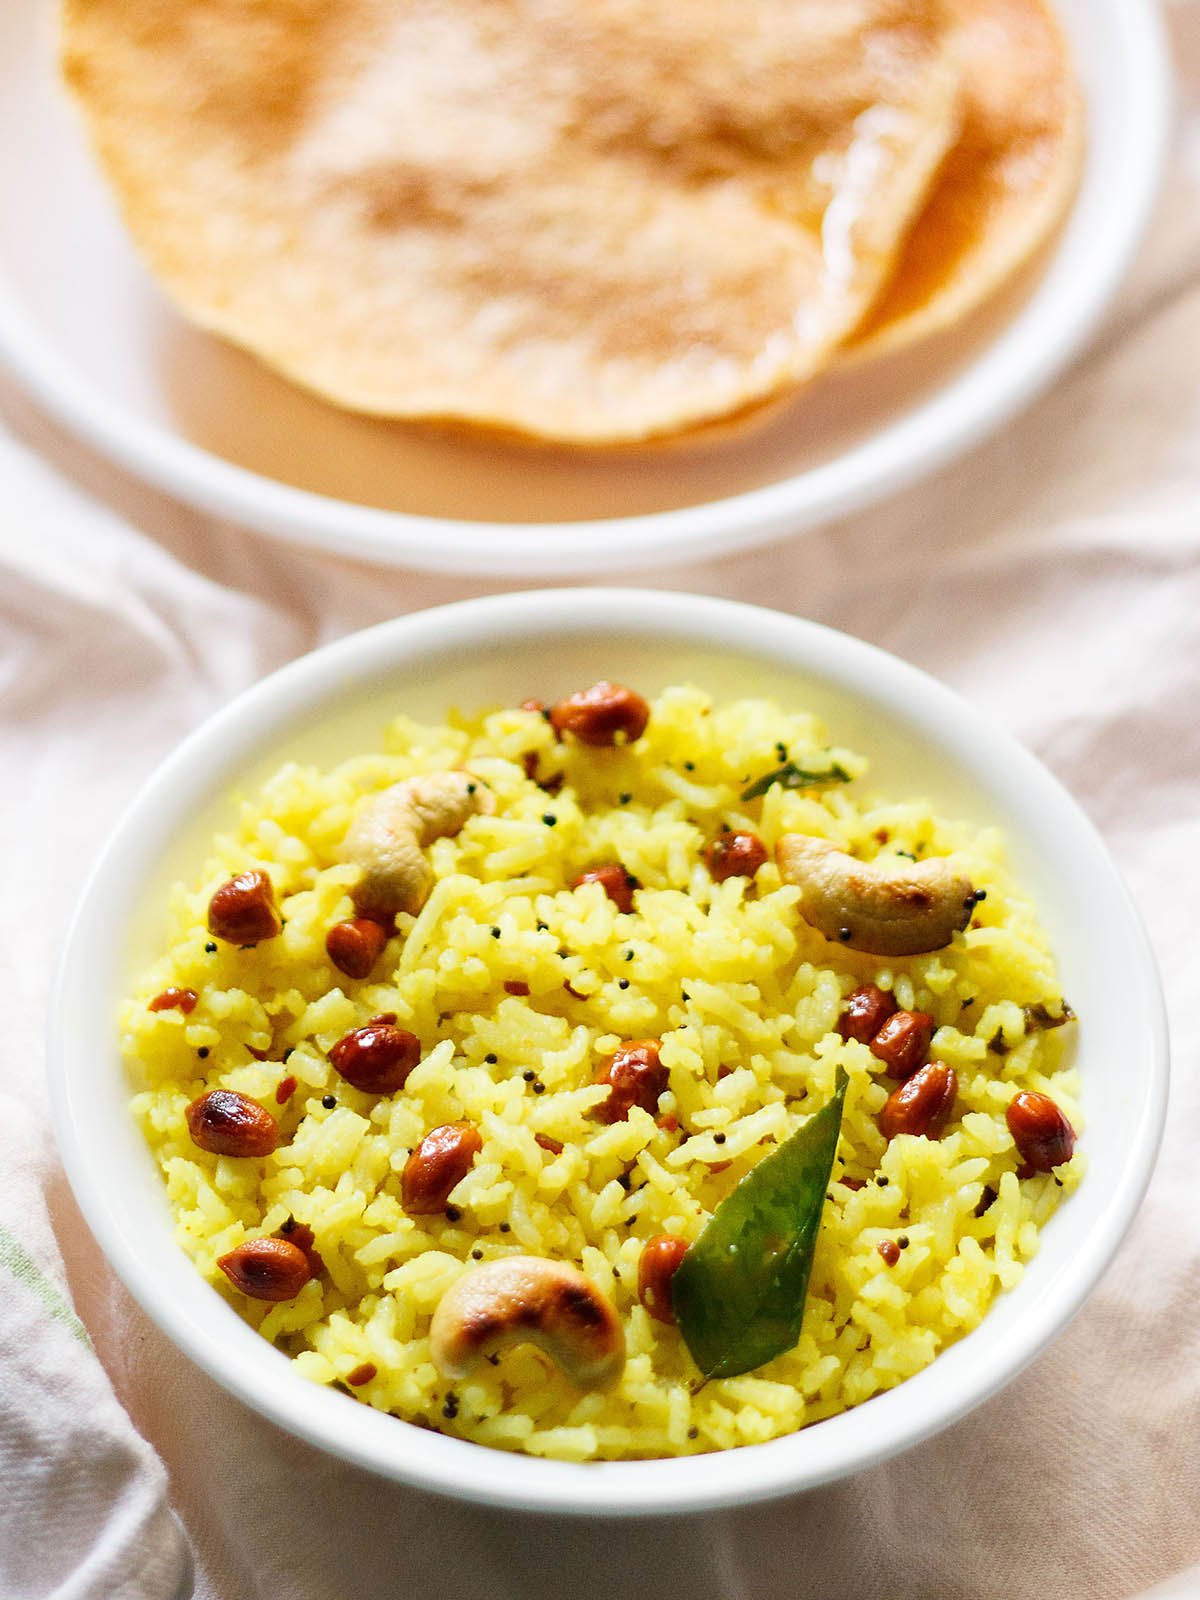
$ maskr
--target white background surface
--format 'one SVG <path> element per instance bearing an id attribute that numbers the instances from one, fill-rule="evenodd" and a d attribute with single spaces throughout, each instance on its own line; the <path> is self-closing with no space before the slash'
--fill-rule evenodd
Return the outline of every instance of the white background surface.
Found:
<path id="1" fill-rule="evenodd" d="M 1174 1101 L 1160 1168 L 1133 1235 L 1093 1300 L 1055 1347 L 1009 1390 L 937 1441 L 844 1485 L 767 1508 L 652 1524 L 574 1524 L 459 1508 L 374 1481 L 285 1438 L 188 1367 L 128 1304 L 78 1220 L 45 1139 L 40 1018 L 58 946 L 82 871 L 127 798 L 182 733 L 245 684 L 316 643 L 391 614 L 491 587 L 410 577 L 273 545 L 180 509 L 73 446 L 10 389 L 0 387 L 0 820 L 2 824 L 0 1117 L 46 1193 L 75 1301 L 128 1412 L 168 1465 L 172 1498 L 193 1545 L 201 1600 L 378 1600 L 406 1593 L 511 1600 L 641 1596 L 862 1600 L 1118 1600 L 1200 1560 L 1200 1231 L 1195 1196 L 1200 980 L 1195 864 L 1200 843 L 1200 353 L 1200 3 L 1180 0 L 1170 10 L 1187 107 L 1151 245 L 1115 316 L 1085 358 L 1032 413 L 938 479 L 883 508 L 770 552 L 661 571 L 650 580 L 787 607 L 862 635 L 931 669 L 1007 724 L 1071 787 L 1104 832 L 1143 909 L 1161 962 L 1173 1027 Z M 164 1589 L 73 1584 L 60 1504 L 45 1496 L 20 1518 L 0 1499 L 0 1592 L 6 1600 L 124 1600 Z"/>

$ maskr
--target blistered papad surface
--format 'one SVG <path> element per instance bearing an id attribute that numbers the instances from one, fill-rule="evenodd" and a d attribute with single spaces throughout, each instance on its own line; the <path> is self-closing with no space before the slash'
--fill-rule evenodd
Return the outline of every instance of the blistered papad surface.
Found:
<path id="1" fill-rule="evenodd" d="M 174 300 L 191 318 L 254 351 L 270 365 L 342 405 L 388 416 L 457 418 L 585 444 L 638 439 L 723 415 L 813 376 L 873 302 L 959 124 L 957 73 L 941 3 L 922 0 L 707 0 L 702 6 L 618 0 L 65 0 L 64 69 L 85 110 L 92 138 L 140 251 Z"/>
<path id="2" fill-rule="evenodd" d="M 1083 104 L 1065 40 L 1055 18 L 1040 0 L 953 0 L 958 19 L 957 45 L 963 73 L 963 125 L 960 139 L 948 157 L 905 248 L 896 276 L 857 334 L 852 349 L 871 353 L 903 345 L 953 324 L 997 290 L 1033 255 L 1061 222 L 1076 190 L 1083 154 Z"/>

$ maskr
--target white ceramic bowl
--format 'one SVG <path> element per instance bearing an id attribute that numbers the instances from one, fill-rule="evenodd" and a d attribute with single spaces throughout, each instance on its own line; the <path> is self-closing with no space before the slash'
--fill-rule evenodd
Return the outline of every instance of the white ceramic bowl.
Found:
<path id="1" fill-rule="evenodd" d="M 724 601 L 658 591 L 541 591 L 470 601 L 389 622 L 302 658 L 240 696 L 191 736 L 152 778 L 114 833 L 84 892 L 64 954 L 52 1007 L 50 1067 L 58 1139 L 75 1196 L 109 1260 L 150 1316 L 211 1376 L 283 1427 L 326 1450 L 396 1479 L 464 1498 L 531 1509 L 631 1513 L 697 1509 L 804 1489 L 881 1461 L 949 1424 L 1009 1381 L 1074 1315 L 1112 1257 L 1142 1197 L 1160 1139 L 1167 1085 L 1167 1036 L 1155 967 L 1138 918 L 1100 839 L 1074 802 L 1031 756 L 938 683 L 873 647 L 805 621 Z M 647 691 L 688 679 L 721 695 L 752 690 L 815 708 L 844 741 L 871 755 L 872 781 L 891 793 L 928 795 L 938 808 L 1004 827 L 1019 876 L 1034 892 L 1057 951 L 1066 992 L 1078 1013 L 1088 1175 L 1045 1230 L 1041 1249 L 1016 1290 L 1000 1298 L 980 1328 L 899 1388 L 797 1435 L 730 1453 L 644 1463 L 566 1464 L 500 1453 L 413 1427 L 304 1380 L 207 1285 L 174 1242 L 161 1180 L 127 1109 L 130 1091 L 119 1060 L 115 1010 L 128 978 L 162 940 L 165 888 L 174 877 L 195 871 L 205 838 L 229 811 L 230 795 L 289 757 L 327 762 L 362 750 L 399 706 L 438 720 L 448 707 L 554 696 L 612 674 Z"/>
<path id="2" fill-rule="evenodd" d="M 349 416 L 312 398 L 172 313 L 135 256 L 54 73 L 53 7 L 44 0 L 6 0 L 0 8 L 0 356 L 40 402 L 96 448 L 183 500 L 262 532 L 383 562 L 474 575 L 582 575 L 691 559 L 783 538 L 863 506 L 937 468 L 999 426 L 1057 375 L 1093 328 L 1123 274 L 1142 233 L 1161 170 L 1170 100 L 1167 60 L 1155 0 L 1055 0 L 1072 42 L 1088 101 L 1088 148 L 1083 181 L 1067 224 L 1049 252 L 1006 295 L 948 335 L 902 355 L 824 379 L 751 432 L 723 441 L 619 455 L 531 449 Z"/>

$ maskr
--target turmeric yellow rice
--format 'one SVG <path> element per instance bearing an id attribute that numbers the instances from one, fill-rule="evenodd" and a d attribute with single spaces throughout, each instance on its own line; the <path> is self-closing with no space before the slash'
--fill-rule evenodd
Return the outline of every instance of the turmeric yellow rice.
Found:
<path id="1" fill-rule="evenodd" d="M 1069 1011 L 1031 898 L 1009 875 L 1001 836 L 933 814 L 914 769 L 910 795 L 873 795 L 863 757 L 832 745 L 813 716 L 760 699 L 717 704 L 696 687 L 670 687 L 652 700 L 643 732 L 597 743 L 536 705 L 452 716 L 440 728 L 397 717 L 375 750 L 326 771 L 290 763 L 239 803 L 193 879 L 172 890 L 162 953 L 122 1009 L 123 1046 L 138 1089 L 132 1106 L 161 1167 L 180 1242 L 209 1282 L 304 1374 L 405 1420 L 490 1446 L 573 1461 L 676 1456 L 766 1441 L 859 1404 L 918 1372 L 979 1322 L 1037 1249 L 1039 1230 L 1082 1175 L 1083 1156 L 1031 1167 L 1005 1119 L 1017 1094 L 1047 1095 L 1080 1128 Z M 841 1068 L 849 1079 L 798 1342 L 751 1372 L 703 1382 L 678 1326 L 648 1308 L 638 1275 L 646 1243 L 663 1235 L 691 1243 L 747 1174 L 831 1099 Z M 517 1255 L 571 1265 L 616 1312 L 625 1359 L 604 1384 L 587 1385 L 533 1342 L 511 1341 L 455 1379 L 433 1357 L 430 1320 L 449 1289 L 481 1265 Z M 824 839 L 884 872 L 943 857 L 977 892 L 948 945 L 922 954 L 882 958 L 826 936 L 800 914 L 801 887 L 783 879 L 773 849 L 789 833 Z M 332 928 L 362 920 L 361 864 L 345 857 L 353 820 L 375 796 L 420 774 L 464 773 L 486 802 L 422 851 L 430 873 L 422 905 L 377 922 L 379 953 L 361 978 L 334 962 Z M 940 1133 L 882 1132 L 902 1078 L 843 1022 L 849 996 L 872 986 L 899 1012 L 932 1018 L 926 1056 L 950 1070 L 954 1101 Z M 336 1067 L 338 1043 L 369 1025 L 415 1034 L 414 1064 L 393 1093 L 355 1087 Z M 470 1166 L 432 1210 L 412 1206 L 404 1175 L 431 1129 L 472 1128 Z M 212 933 L 212 899 L 223 883 L 254 871 L 270 884 L 280 931 L 242 942 Z M 195 1139 L 196 1105 L 215 1090 L 241 1098 L 268 1130 L 269 1154 L 225 1155 Z M 308 1265 L 290 1299 L 244 1293 L 227 1262 L 261 1239 L 296 1240 Z M 617 1105 L 604 1067 L 629 1041 L 652 1041 L 664 1071 L 652 1102 Z M 762 842 L 761 864 L 732 872 L 714 842 L 739 836 Z M 615 886 L 582 875 L 615 864 L 625 875 Z"/>

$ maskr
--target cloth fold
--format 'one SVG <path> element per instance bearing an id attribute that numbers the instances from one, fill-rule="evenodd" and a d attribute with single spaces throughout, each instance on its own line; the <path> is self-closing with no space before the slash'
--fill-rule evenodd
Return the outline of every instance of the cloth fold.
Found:
<path id="1" fill-rule="evenodd" d="M 154 1450 L 137 1435 L 117 1400 L 61 1277 L 61 1260 L 50 1225 L 44 1186 L 55 1162 L 42 1123 L 20 1099 L 6 1093 L 0 1095 L 0 1483 L 0 1590 L 7 1600 L 181 1600 L 191 1589 L 190 1547 L 167 1503 L 167 1475 Z"/>

